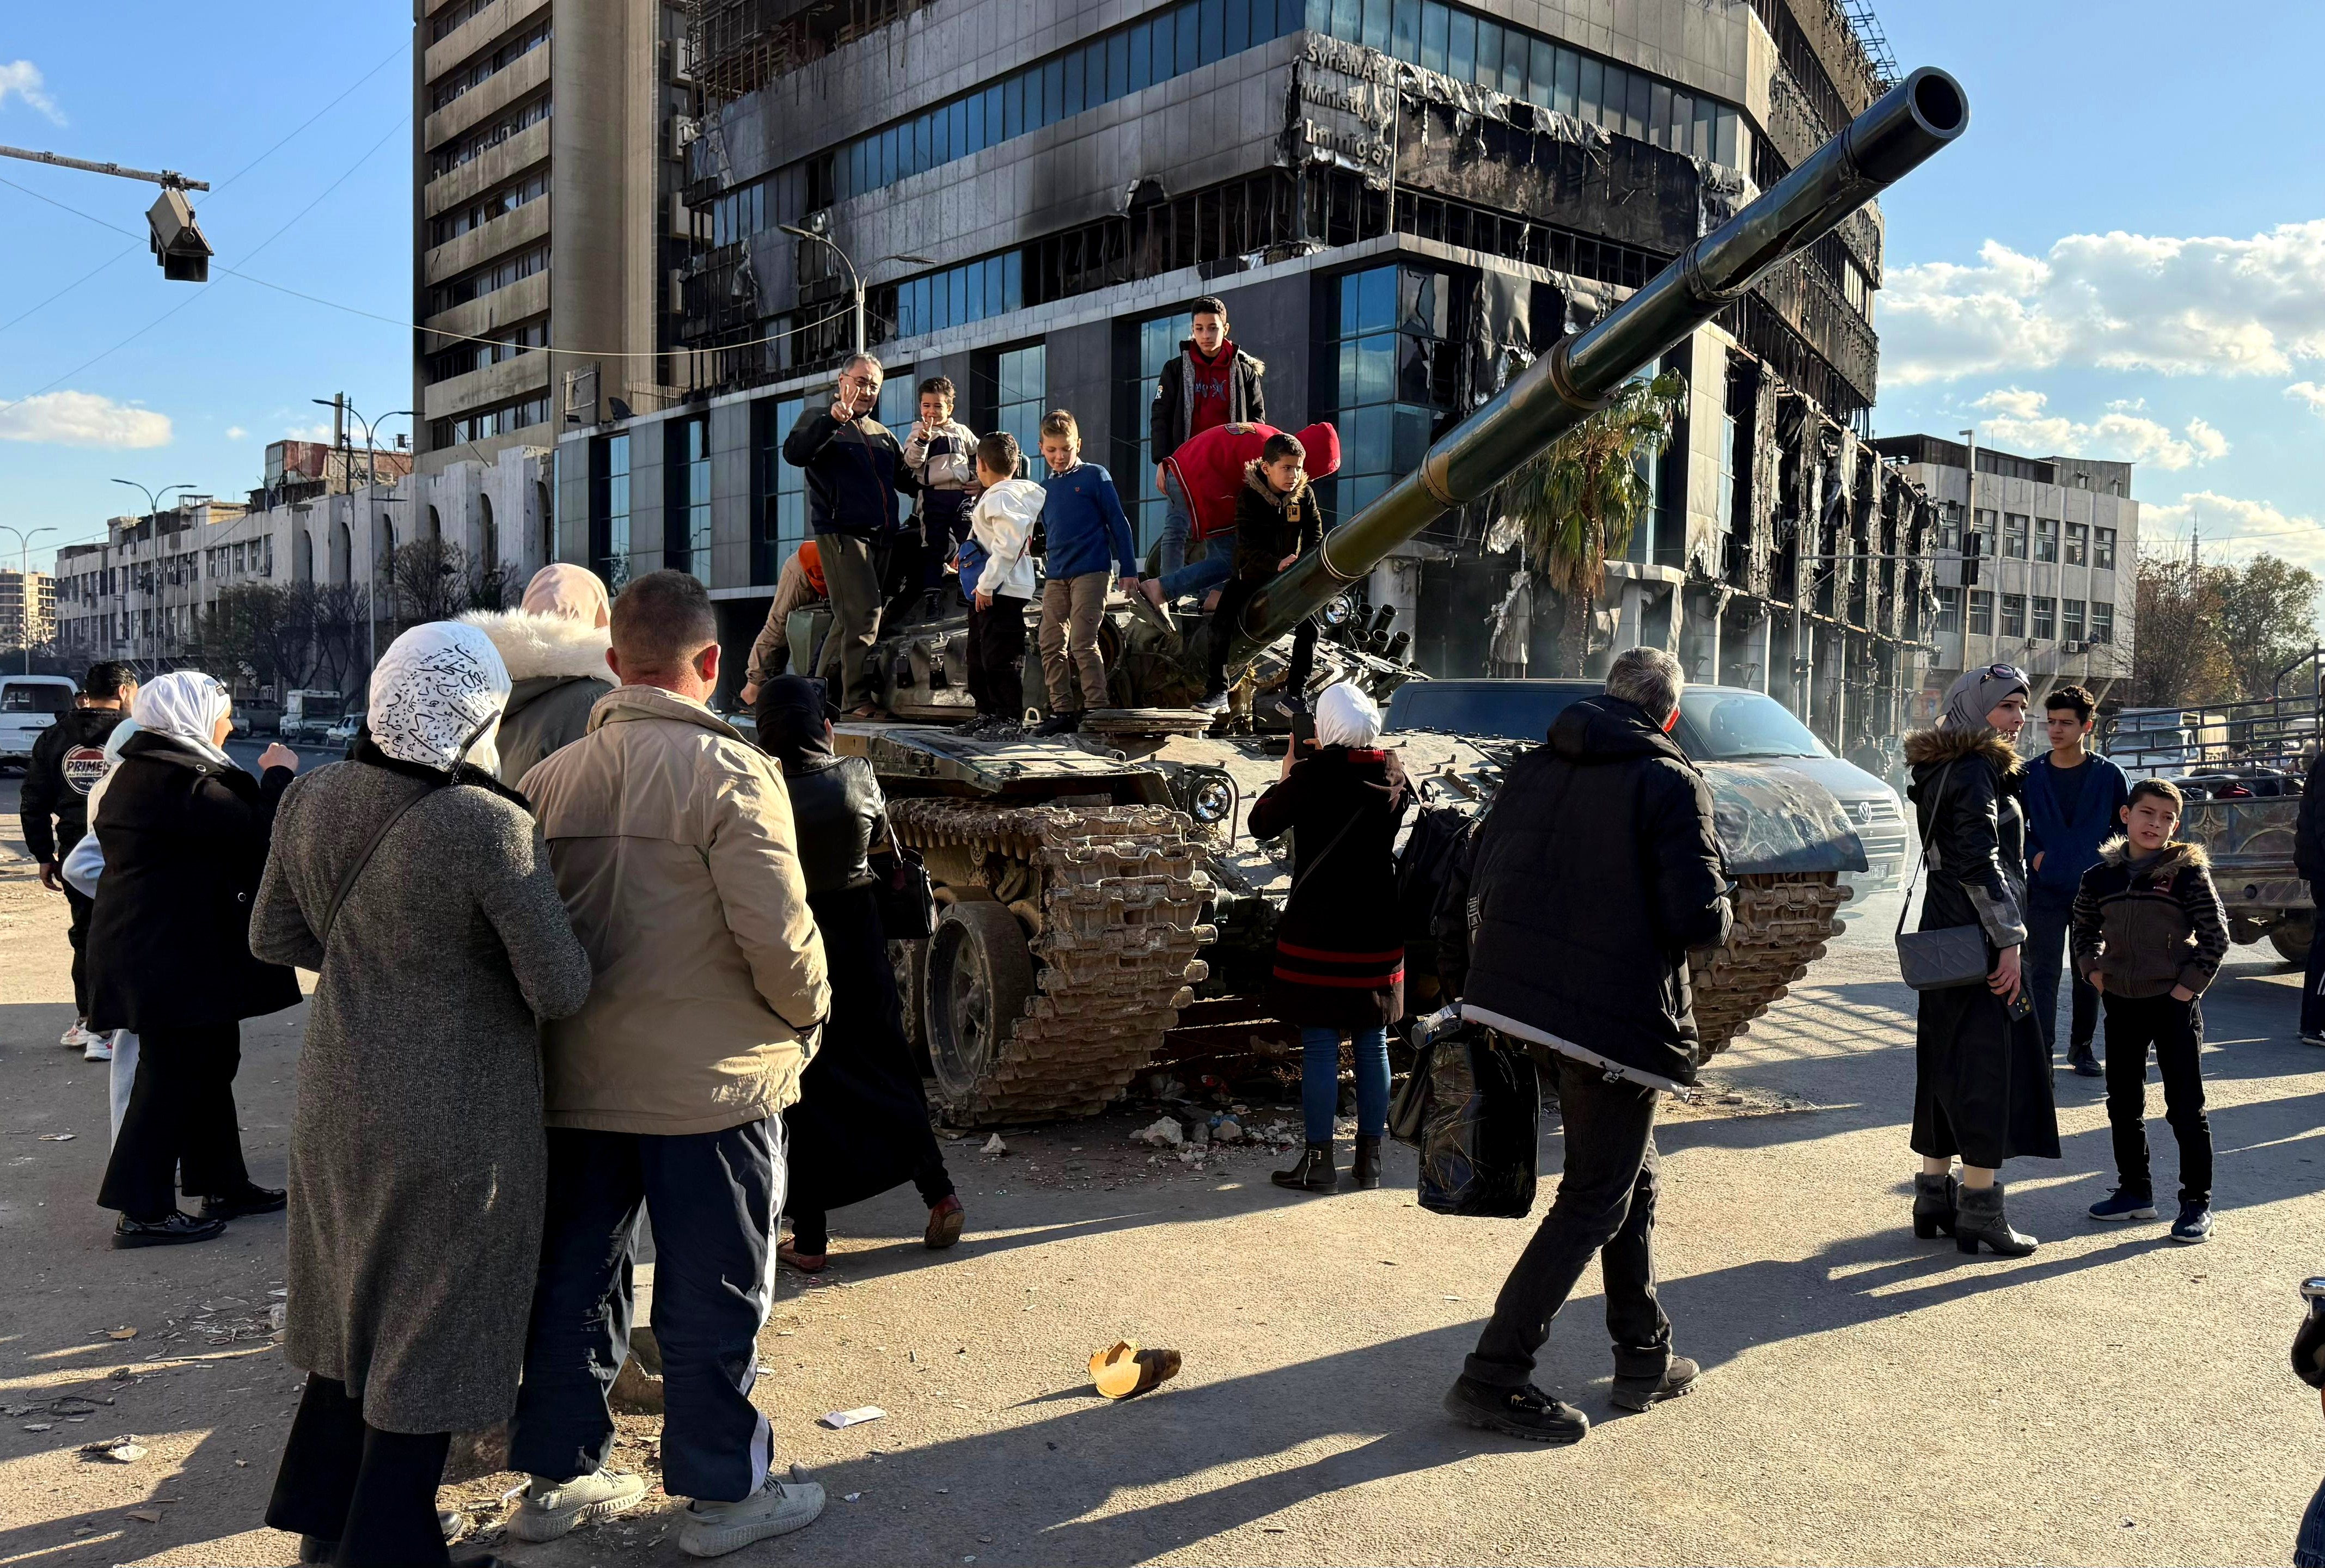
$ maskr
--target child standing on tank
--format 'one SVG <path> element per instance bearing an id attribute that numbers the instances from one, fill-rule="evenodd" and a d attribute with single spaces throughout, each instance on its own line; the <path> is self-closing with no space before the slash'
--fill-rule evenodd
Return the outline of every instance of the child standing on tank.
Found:
<path id="1" fill-rule="evenodd" d="M 982 438 L 974 449 L 977 479 L 982 492 L 969 513 L 969 533 L 959 548 L 959 583 L 970 598 L 968 679 L 978 716 L 968 733 L 995 736 L 1014 733 L 1024 717 L 1023 670 L 1026 608 L 1035 591 L 1035 569 L 1030 548 L 1033 532 L 1042 513 L 1046 492 L 1035 480 L 1017 477 L 1022 453 L 1013 435 L 996 431 Z"/>
<path id="2" fill-rule="evenodd" d="M 1049 469 L 1042 516 L 1047 543 L 1039 645 L 1051 714 L 1036 731 L 1051 736 L 1078 730 L 1087 710 L 1108 706 L 1107 674 L 1098 636 L 1104 608 L 1118 565 L 1120 588 L 1128 594 L 1139 592 L 1139 577 L 1127 519 L 1112 478 L 1103 467 L 1081 462 L 1078 424 L 1071 412 L 1057 409 L 1045 415 L 1040 424 L 1041 452 Z"/>
<path id="3" fill-rule="evenodd" d="M 2229 944 L 2224 912 L 2200 846 L 2173 838 L 2183 806 L 2180 791 L 2169 782 L 2144 778 L 2133 784 L 2119 817 L 2126 832 L 2100 848 L 2098 862 L 2082 875 L 2073 908 L 2072 949 L 2076 970 L 2099 992 L 2106 1016 L 2107 1107 L 2119 1183 L 2113 1193 L 2089 1209 L 2092 1220 L 2156 1219 L 2144 1121 L 2146 1060 L 2152 1042 L 2180 1155 L 2180 1209 L 2170 1233 L 2176 1242 L 2200 1243 L 2210 1235 L 2213 1155 L 2200 1067 L 2202 1031 L 2200 997 L 2215 976 Z"/>
<path id="4" fill-rule="evenodd" d="M 1284 431 L 1268 437 L 1258 458 L 1246 465 L 1244 487 L 1237 497 L 1234 574 L 1223 589 L 1211 622 L 1207 686 L 1198 709 L 1215 714 L 1227 706 L 1225 668 L 1227 647 L 1236 621 L 1258 589 L 1321 539 L 1320 521 L 1305 469 L 1307 451 L 1300 439 Z M 1283 696 L 1296 711 L 1304 711 L 1304 691 L 1312 663 L 1316 635 L 1312 619 L 1300 626 Z"/>

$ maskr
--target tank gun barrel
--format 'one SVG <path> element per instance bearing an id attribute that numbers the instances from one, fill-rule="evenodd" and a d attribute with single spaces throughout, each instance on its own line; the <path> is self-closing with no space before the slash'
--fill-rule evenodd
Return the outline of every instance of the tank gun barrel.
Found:
<path id="1" fill-rule="evenodd" d="M 1243 660 L 1296 625 L 1440 516 L 1482 496 L 1610 399 L 1626 381 L 1709 320 L 1772 268 L 1806 248 L 1961 134 L 1968 121 L 1968 100 L 1958 82 L 1942 70 L 1917 69 L 1784 178 L 1685 252 L 1589 329 L 1562 341 L 1431 447 L 1421 464 L 1370 505 L 1328 532 L 1321 543 L 1266 584 L 1248 604 L 1233 631 L 1230 662 Z"/>

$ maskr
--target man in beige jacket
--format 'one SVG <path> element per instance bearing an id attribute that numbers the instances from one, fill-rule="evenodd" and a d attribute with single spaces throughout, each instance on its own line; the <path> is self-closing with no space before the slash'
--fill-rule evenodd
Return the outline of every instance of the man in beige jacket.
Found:
<path id="1" fill-rule="evenodd" d="M 696 579 L 667 570 L 634 580 L 613 603 L 608 664 L 620 685 L 594 706 L 587 735 L 531 768 L 520 787 L 535 804 L 561 895 L 593 965 L 594 987 L 581 1011 L 545 1027 L 542 1042 L 551 1193 L 511 1463 L 532 1479 L 509 1528 L 520 1540 L 544 1541 L 636 1505 L 644 1482 L 604 1470 L 615 1433 L 607 1396 L 628 1350 L 632 1241 L 641 1204 L 651 1213 L 658 1264 L 653 1322 L 662 1350 L 666 1408 L 662 1456 L 667 1490 L 691 1498 L 679 1544 L 694 1556 L 716 1555 L 810 1523 L 824 1506 L 820 1485 L 770 1473 L 771 1427 L 751 1401 L 758 1333 L 767 1314 L 785 1175 L 782 1110 L 792 1102 L 829 1001 L 821 941 L 809 908 L 786 788 L 777 766 L 704 706 L 718 682 L 719 652 L 710 599 Z"/>

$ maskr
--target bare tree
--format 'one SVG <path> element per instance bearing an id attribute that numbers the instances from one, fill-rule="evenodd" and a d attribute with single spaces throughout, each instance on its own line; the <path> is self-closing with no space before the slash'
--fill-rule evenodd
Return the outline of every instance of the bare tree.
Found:
<path id="1" fill-rule="evenodd" d="M 2137 563 L 2135 630 L 2131 686 L 2134 706 L 2169 706 L 2223 700 L 2235 690 L 2236 675 L 2220 636 L 2221 599 L 2218 575 L 2177 555 L 2143 552 Z"/>
<path id="2" fill-rule="evenodd" d="M 2243 564 L 2207 568 L 2208 575 L 2215 575 L 2220 603 L 2218 629 L 2241 695 L 2250 700 L 2271 697 L 2276 674 L 2309 654 L 2318 640 L 2315 608 L 2320 582 L 2316 574 L 2265 552 Z"/>

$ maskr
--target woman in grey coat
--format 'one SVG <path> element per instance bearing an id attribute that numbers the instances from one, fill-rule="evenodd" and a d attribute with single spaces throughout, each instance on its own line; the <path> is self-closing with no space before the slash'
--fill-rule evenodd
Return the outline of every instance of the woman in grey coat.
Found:
<path id="1" fill-rule="evenodd" d="M 266 1514 L 270 1526 L 305 1536 L 301 1560 L 346 1564 L 448 1563 L 433 1501 L 451 1433 L 500 1423 L 514 1407 L 544 1207 L 545 1151 L 535 1021 L 575 1013 L 590 988 L 590 962 L 572 932 L 526 803 L 496 779 L 493 738 L 510 686 L 494 645 L 475 627 L 434 622 L 399 636 L 372 675 L 367 723 L 345 761 L 319 770 L 285 793 L 254 914 L 250 945 L 262 958 L 320 971 L 308 1021 L 292 1135 L 287 1359 L 310 1374 Z"/>

